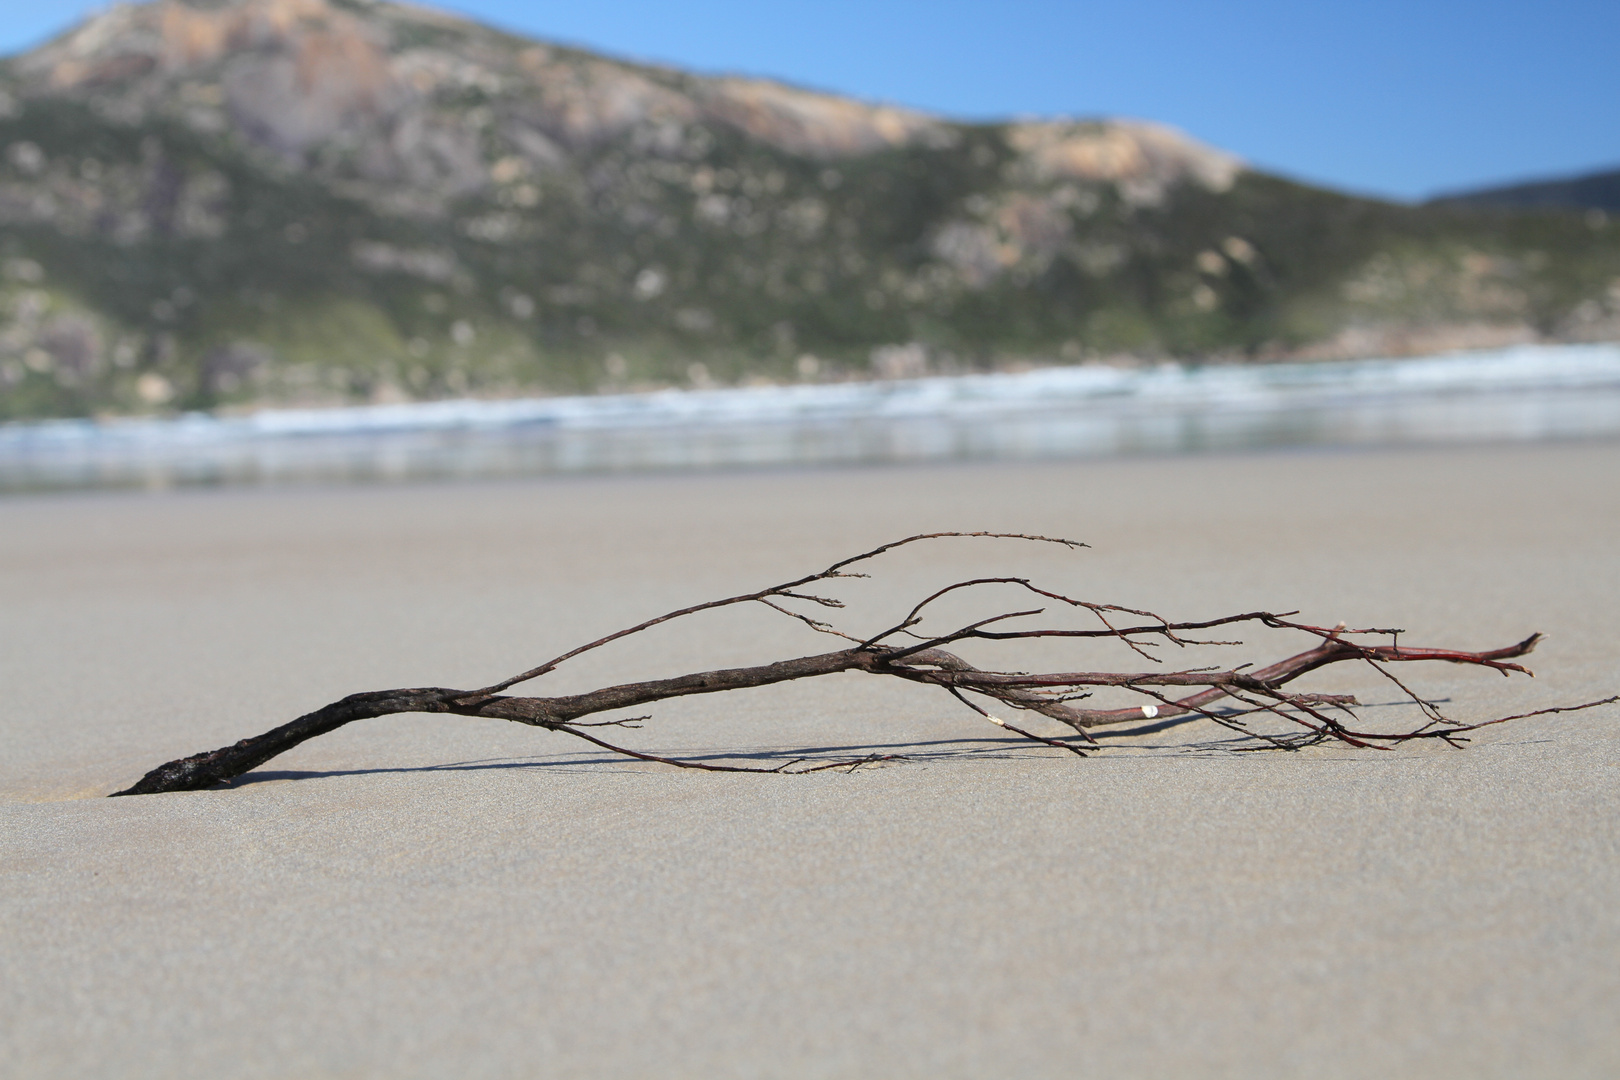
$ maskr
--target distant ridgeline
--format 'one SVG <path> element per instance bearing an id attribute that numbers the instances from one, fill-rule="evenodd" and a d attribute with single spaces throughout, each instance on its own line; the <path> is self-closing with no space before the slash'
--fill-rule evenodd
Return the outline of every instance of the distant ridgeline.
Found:
<path id="1" fill-rule="evenodd" d="M 1612 170 L 1562 179 L 1518 184 L 1458 193 L 1440 197 L 1434 201 L 1438 203 L 1511 208 L 1553 208 L 1569 210 L 1596 210 L 1605 214 L 1620 213 L 1620 170 Z"/>
<path id="2" fill-rule="evenodd" d="M 236 4 L 166 1 L 111 8 L 53 43 L 0 63 L 0 418 L 190 408 L 253 402 L 332 402 L 963 371 L 1121 354 L 1227 359 L 1387 354 L 1518 341 L 1620 339 L 1620 227 L 1599 213 L 1491 210 L 1456 204 L 1404 207 L 1311 188 L 1252 171 L 1235 158 L 1156 124 L 1123 121 L 966 124 L 764 82 L 637 65 L 521 38 L 422 8 L 342 0 L 247 0 Z"/>

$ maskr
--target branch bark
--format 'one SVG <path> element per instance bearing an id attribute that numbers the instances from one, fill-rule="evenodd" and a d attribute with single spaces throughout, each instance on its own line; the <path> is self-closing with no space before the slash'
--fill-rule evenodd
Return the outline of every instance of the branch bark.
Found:
<path id="1" fill-rule="evenodd" d="M 1507 647 L 1477 651 L 1402 646 L 1398 630 L 1326 628 L 1290 621 L 1290 615 L 1259 611 L 1200 621 L 1171 622 L 1151 612 L 1068 598 L 1019 578 L 977 578 L 951 584 L 920 601 L 897 625 L 863 639 L 792 608 L 795 602 L 837 609 L 843 601 L 799 590 L 818 582 L 867 576 L 847 569 L 904 545 L 953 537 L 989 537 L 1084 548 L 1076 541 L 1023 534 L 937 533 L 909 537 L 835 563 L 825 570 L 762 590 L 682 608 L 611 634 L 482 689 L 410 688 L 355 693 L 255 737 L 158 766 L 117 796 L 200 790 L 230 781 L 302 743 L 353 722 L 401 713 L 440 713 L 500 719 L 565 733 L 631 758 L 711 771 L 802 772 L 891 760 L 890 754 L 804 765 L 804 758 L 769 769 L 676 759 L 621 746 L 586 732 L 585 727 L 626 726 L 624 719 L 581 724 L 582 718 L 682 696 L 730 691 L 851 671 L 937 686 L 990 721 L 1023 737 L 1083 756 L 1098 744 L 1087 729 L 1149 719 L 1200 715 L 1257 740 L 1260 746 L 1287 749 L 1330 739 L 1358 747 L 1384 748 L 1415 739 L 1437 738 L 1459 746 L 1465 733 L 1493 723 L 1614 703 L 1619 697 L 1471 723 L 1452 721 L 1406 687 L 1385 665 L 1437 660 L 1486 667 L 1504 674 L 1529 672 L 1511 661 L 1535 649 L 1539 633 Z M 581 694 L 556 697 L 511 696 L 502 691 L 547 674 L 570 659 L 672 620 L 727 606 L 755 602 L 854 644 L 846 648 L 777 662 L 611 686 Z M 945 647 L 963 641 L 1003 642 L 1052 637 L 1116 640 L 1151 661 L 1154 644 L 1231 646 L 1238 642 L 1188 639 L 1186 633 L 1241 624 L 1302 633 L 1318 640 L 1314 647 L 1255 671 L 1233 668 L 1133 672 L 1083 671 L 1036 674 L 983 670 Z M 1346 661 L 1367 663 L 1391 680 L 1426 719 L 1420 727 L 1394 732 L 1358 731 L 1326 711 L 1330 709 L 1354 720 L 1357 701 L 1347 694 L 1286 694 L 1281 687 L 1316 669 Z M 916 634 L 928 608 L 946 595 L 990 586 L 1011 586 L 1091 615 L 1100 627 L 1005 629 L 1009 622 L 1042 614 L 1044 609 L 999 612 L 930 638 Z M 992 714 L 965 695 L 970 694 L 1061 722 L 1075 733 L 1065 739 L 1033 733 Z M 1144 696 L 1148 703 L 1128 708 L 1084 709 L 1071 704 L 1095 687 L 1123 688 Z M 1281 735 L 1251 730 L 1245 717 L 1267 715 L 1292 726 Z M 1194 694 L 1174 699 L 1159 688 L 1202 687 Z M 1122 627 L 1113 624 L 1119 614 L 1148 620 Z M 1357 641 L 1368 636 L 1390 638 L 1388 645 Z"/>

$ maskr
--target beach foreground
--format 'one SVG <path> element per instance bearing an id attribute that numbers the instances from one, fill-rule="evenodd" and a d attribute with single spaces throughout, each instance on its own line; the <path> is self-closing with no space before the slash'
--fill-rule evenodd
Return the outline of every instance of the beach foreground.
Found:
<path id="1" fill-rule="evenodd" d="M 899 553 L 849 588 L 851 627 L 871 630 L 950 579 L 1022 571 L 1077 595 L 1189 617 L 1295 607 L 1311 622 L 1405 627 L 1407 643 L 1488 649 L 1543 630 L 1533 681 L 1445 665 L 1401 672 L 1461 718 L 1581 701 L 1620 692 L 1620 443 L 1409 452 L 1305 452 L 1091 462 L 548 480 L 465 485 L 24 497 L 0 502 L 0 672 L 5 739 L 0 748 L 0 1051 L 14 1076 L 1320 1076 L 1602 1077 L 1620 1069 L 1620 709 L 1538 718 L 1482 731 L 1469 749 L 1226 754 L 1208 722 L 1139 729 L 1088 760 L 1011 738 L 938 693 L 858 675 L 659 705 L 631 746 L 769 764 L 802 754 L 903 753 L 908 761 L 797 777 L 697 773 L 614 758 L 562 735 L 483 720 L 408 715 L 359 723 L 301 747 L 223 790 L 112 800 L 101 798 L 163 761 L 248 737 L 350 692 L 397 686 L 480 686 L 647 615 L 784 581 L 886 540 L 946 528 L 1071 535 L 1094 546 L 1080 553 L 964 539 Z M 824 651 L 830 641 L 768 612 L 729 612 L 588 658 L 527 689 L 542 694 Z M 1328 668 L 1308 688 L 1389 696 L 1388 688 Z M 1230 657 L 1263 663 L 1309 644 L 1282 638 Z M 1129 671 L 1143 666 L 1122 650 L 1099 661 Z"/>

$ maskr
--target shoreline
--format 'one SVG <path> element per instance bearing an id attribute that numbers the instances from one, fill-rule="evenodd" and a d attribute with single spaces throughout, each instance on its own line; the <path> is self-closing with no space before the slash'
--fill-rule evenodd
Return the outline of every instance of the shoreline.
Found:
<path id="1" fill-rule="evenodd" d="M 1104 365 L 1043 368 L 1024 373 L 919 378 L 908 380 L 486 401 L 472 400 L 313 409 L 268 409 L 233 417 L 190 414 L 174 418 L 29 422 L 0 425 L 0 491 L 295 483 L 755 468 L 766 466 L 1061 460 L 1299 445 L 1396 446 L 1620 437 L 1620 345 L 1534 346 L 1415 359 L 1263 365 L 1111 367 Z"/>

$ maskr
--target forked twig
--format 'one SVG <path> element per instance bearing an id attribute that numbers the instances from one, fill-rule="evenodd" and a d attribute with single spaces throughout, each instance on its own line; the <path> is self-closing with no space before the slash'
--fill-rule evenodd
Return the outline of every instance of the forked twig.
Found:
<path id="1" fill-rule="evenodd" d="M 845 606 L 838 598 L 799 591 L 811 583 L 866 577 L 847 568 L 912 543 L 959 537 L 1014 539 L 1080 548 L 1076 541 L 1028 534 L 951 532 L 914 535 L 831 564 L 826 570 L 761 590 L 681 608 L 595 640 L 476 691 L 433 687 L 376 691 L 351 695 L 254 738 L 161 765 L 118 795 L 198 790 L 228 782 L 299 744 L 361 719 L 416 711 L 497 718 L 564 733 L 630 759 L 705 771 L 797 774 L 900 760 L 905 756 L 875 754 L 808 764 L 805 756 L 768 768 L 674 758 L 611 743 L 584 729 L 610 727 L 638 730 L 645 716 L 588 721 L 581 718 L 676 697 L 736 690 L 849 671 L 936 685 L 989 721 L 1025 739 L 1084 757 L 1074 738 L 1097 744 L 1088 728 L 1184 716 L 1204 717 L 1266 748 L 1291 750 L 1327 739 L 1358 748 L 1388 749 L 1405 742 L 1434 738 L 1458 746 L 1466 733 L 1495 723 L 1614 704 L 1620 697 L 1467 723 L 1448 718 L 1387 669 L 1393 663 L 1442 661 L 1528 674 L 1527 669 L 1510 661 L 1531 652 L 1541 635 L 1499 649 L 1476 651 L 1400 646 L 1398 630 L 1329 628 L 1291 621 L 1292 613 L 1257 611 L 1197 621 L 1171 621 L 1149 611 L 1074 599 L 1019 577 L 980 577 L 948 584 L 919 601 L 900 621 L 869 637 L 856 636 L 793 608 L 795 601 L 833 610 Z M 586 693 L 557 697 L 511 697 L 502 692 L 550 672 L 572 658 L 674 620 L 717 608 L 754 602 L 853 644 L 837 651 L 759 665 L 607 687 Z M 1312 648 L 1265 667 L 1204 667 L 1144 672 L 1080 671 L 1048 673 L 984 670 L 944 647 L 964 642 L 1000 643 L 1049 638 L 1121 643 L 1158 664 L 1144 645 L 1231 646 L 1239 642 L 1187 639 L 1182 633 L 1238 624 L 1305 634 L 1317 642 Z M 1424 718 L 1419 728 L 1389 732 L 1358 730 L 1355 698 L 1345 694 L 1283 692 L 1282 686 L 1321 667 L 1348 660 L 1364 662 L 1391 681 Z M 1103 628 L 1050 626 L 1008 629 L 1009 621 L 1043 614 L 1043 609 L 994 612 L 943 632 L 918 632 L 936 600 L 998 586 L 1011 586 L 1099 619 Z M 1054 737 L 1015 726 L 969 698 L 970 694 L 1060 722 L 1072 733 Z M 1096 686 L 1128 691 L 1149 699 L 1147 704 L 1112 709 L 1083 709 L 1074 704 Z M 1277 734 L 1249 726 L 1246 717 L 1271 718 L 1293 728 Z M 1109 612 L 1147 620 L 1134 626 L 1115 626 Z M 1200 687 L 1186 697 L 1170 697 L 1171 687 Z M 899 634 L 911 639 L 904 645 L 885 644 Z M 1388 637 L 1388 645 L 1363 640 Z"/>

